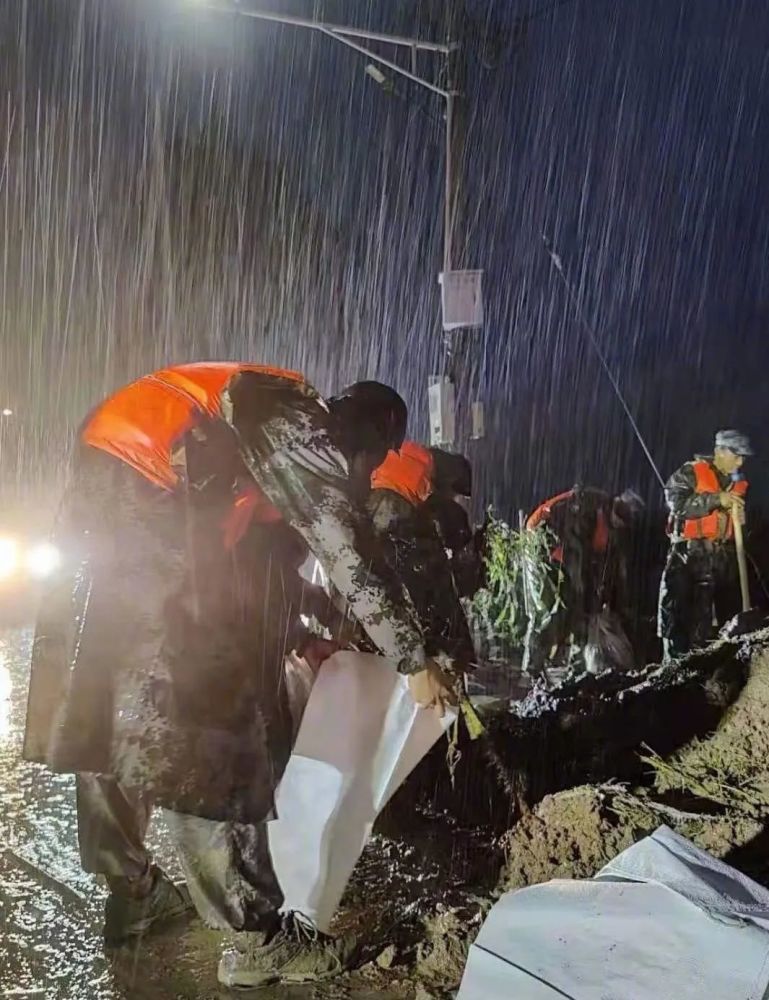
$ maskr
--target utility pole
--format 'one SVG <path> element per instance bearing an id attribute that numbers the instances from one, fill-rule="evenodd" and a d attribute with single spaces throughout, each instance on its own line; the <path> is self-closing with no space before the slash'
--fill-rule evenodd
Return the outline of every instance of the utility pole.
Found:
<path id="1" fill-rule="evenodd" d="M 444 272 L 457 271 L 466 266 L 468 252 L 465 223 L 466 210 L 465 191 L 467 108 L 467 69 L 466 48 L 459 40 L 467 36 L 465 0 L 446 0 L 444 29 L 448 53 L 446 59 L 446 90 L 450 96 L 447 100 L 446 199 L 446 253 L 444 259 Z M 465 408 L 470 419 L 469 437 L 477 441 L 485 436 L 484 404 L 478 393 L 485 378 L 486 346 L 484 339 L 482 357 L 475 368 L 480 384 L 472 387 L 465 383 L 462 398 L 454 400 L 454 388 L 457 383 L 457 369 L 465 367 L 463 358 L 457 356 L 464 348 L 466 354 L 472 346 L 464 339 L 459 341 L 457 330 L 447 327 L 444 331 L 444 386 L 442 391 L 448 396 L 447 406 Z M 460 444 L 465 435 L 459 434 Z M 466 426 L 464 419 L 460 425 Z M 468 324 L 477 327 L 478 323 Z"/>
<path id="2" fill-rule="evenodd" d="M 456 236 L 460 229 L 461 198 L 464 189 L 463 178 L 463 148 L 465 113 L 465 94 L 466 60 L 463 48 L 459 42 L 462 29 L 462 0 L 448 0 L 446 14 L 446 112 L 446 159 L 444 241 L 444 272 L 452 271 L 464 255 L 464 248 L 456 249 Z"/>
<path id="3" fill-rule="evenodd" d="M 442 320 L 445 349 L 441 375 L 430 377 L 428 385 L 431 441 L 449 446 L 454 443 L 455 429 L 453 374 L 451 370 L 451 334 L 458 328 L 478 328 L 482 325 L 483 310 L 480 271 L 459 271 L 456 263 L 466 258 L 466 246 L 456 246 L 460 218 L 463 214 L 464 124 L 464 98 L 466 63 L 459 40 L 463 36 L 464 0 L 445 0 L 444 42 L 359 28 L 351 25 L 270 12 L 226 0 L 196 0 L 196 9 L 241 19 L 270 22 L 321 34 L 369 59 L 365 72 L 376 82 L 385 87 L 388 70 L 429 91 L 443 100 L 445 115 L 445 162 L 443 204 L 443 267 L 439 277 L 442 287 Z M 396 60 L 405 50 L 410 56 L 407 66 Z M 432 60 L 432 72 L 425 74 L 421 64 Z M 387 57 L 371 45 L 387 46 Z"/>

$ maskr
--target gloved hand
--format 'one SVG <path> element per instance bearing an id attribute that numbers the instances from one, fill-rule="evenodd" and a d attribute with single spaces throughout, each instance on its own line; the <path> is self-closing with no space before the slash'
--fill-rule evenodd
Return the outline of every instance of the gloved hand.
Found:
<path id="1" fill-rule="evenodd" d="M 443 718 L 445 713 L 446 705 L 453 705 L 457 703 L 457 697 L 454 688 L 455 681 L 442 670 L 438 663 L 432 659 L 426 659 L 425 669 L 409 676 L 408 681 L 411 694 L 417 704 L 423 708 L 434 708 L 439 718 Z"/>

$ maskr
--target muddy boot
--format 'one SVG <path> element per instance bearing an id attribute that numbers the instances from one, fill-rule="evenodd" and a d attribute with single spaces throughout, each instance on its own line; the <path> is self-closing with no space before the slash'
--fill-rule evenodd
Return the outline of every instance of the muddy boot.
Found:
<path id="1" fill-rule="evenodd" d="M 186 886 L 174 884 L 157 866 L 152 866 L 145 878 L 137 880 L 121 879 L 109 879 L 110 893 L 105 906 L 104 942 L 109 947 L 115 947 L 141 936 L 164 923 L 192 913 L 194 909 Z"/>
<path id="2" fill-rule="evenodd" d="M 309 920 L 299 913 L 290 913 L 284 918 L 278 930 L 272 936 L 259 933 L 243 933 L 238 935 L 232 947 L 224 951 L 218 967 L 218 982 L 229 987 L 254 988 L 279 982 L 293 984 L 316 982 L 334 977 L 349 969 L 357 951 L 355 940 L 351 937 L 333 938 L 319 932 Z"/>

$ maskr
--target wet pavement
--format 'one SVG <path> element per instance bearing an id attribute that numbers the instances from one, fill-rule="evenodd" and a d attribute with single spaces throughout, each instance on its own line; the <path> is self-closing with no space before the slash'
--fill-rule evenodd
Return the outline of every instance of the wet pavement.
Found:
<path id="1" fill-rule="evenodd" d="M 125 971 L 104 957 L 100 934 L 102 908 L 106 892 L 96 879 L 81 872 L 78 859 L 73 777 L 53 774 L 41 766 L 23 762 L 21 754 L 32 631 L 23 628 L 0 631 L 0 997 L 44 997 L 48 1000 L 108 1000 L 146 995 L 125 980 Z M 175 860 L 163 828 L 155 824 L 149 837 L 162 864 L 176 874 Z M 180 993 L 176 981 L 169 992 L 146 994 L 158 997 L 218 995 L 214 992 Z"/>

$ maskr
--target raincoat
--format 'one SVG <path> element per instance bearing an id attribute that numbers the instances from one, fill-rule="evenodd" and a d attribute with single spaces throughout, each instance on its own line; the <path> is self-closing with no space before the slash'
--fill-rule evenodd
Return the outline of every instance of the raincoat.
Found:
<path id="1" fill-rule="evenodd" d="M 606 606 L 621 617 L 626 614 L 627 574 L 626 540 L 622 531 L 612 527 L 612 498 L 603 491 L 588 487 L 575 487 L 543 503 L 531 514 L 526 523 L 527 531 L 547 525 L 556 541 L 550 553 L 552 570 L 546 594 L 530 594 L 529 599 L 546 607 L 551 605 L 550 583 L 561 596 L 556 609 L 541 627 L 532 616 L 525 641 L 524 669 L 534 675 L 540 671 L 553 647 L 562 646 L 571 635 L 577 647 L 582 648 L 587 644 L 589 623 Z"/>
<path id="2" fill-rule="evenodd" d="M 214 820 L 258 823 L 271 815 L 274 790 L 290 753 L 291 721 L 284 681 L 284 656 L 296 644 L 303 589 L 297 569 L 309 547 L 375 647 L 408 672 L 421 669 L 425 657 L 419 624 L 403 589 L 376 578 L 358 552 L 357 538 L 362 518 L 348 498 L 346 461 L 335 444 L 332 416 L 316 392 L 302 381 L 276 373 L 239 369 L 225 378 L 215 398 L 195 405 L 179 439 L 165 441 L 175 477 L 164 485 L 138 470 L 136 462 L 88 443 L 81 434 L 56 532 L 68 566 L 44 598 L 35 636 L 24 756 L 60 771 L 112 775 L 125 790 L 137 789 L 165 808 Z M 252 518 L 231 535 L 233 506 L 251 482 L 281 517 Z M 168 388 L 165 402 L 174 406 L 173 387 Z"/>
<path id="3" fill-rule="evenodd" d="M 424 630 L 428 653 L 434 656 L 444 654 L 466 667 L 474 661 L 474 651 L 465 614 L 459 600 L 448 555 L 440 534 L 435 510 L 431 504 L 433 464 L 429 450 L 407 441 L 397 454 L 393 451 L 372 476 L 372 490 L 367 504 L 376 538 L 380 546 L 379 553 L 389 570 L 402 580 L 413 602 Z"/>
<path id="4" fill-rule="evenodd" d="M 740 610 L 737 569 L 730 517 L 720 506 L 720 493 L 734 489 L 744 497 L 748 484 L 744 479 L 735 483 L 713 465 L 711 459 L 699 457 L 695 461 L 685 463 L 666 482 L 665 495 L 670 514 L 670 547 L 660 586 L 658 613 L 658 635 L 668 641 L 670 655 L 680 655 L 695 647 L 702 647 L 712 638 L 714 614 L 717 622 L 722 624 Z"/>

